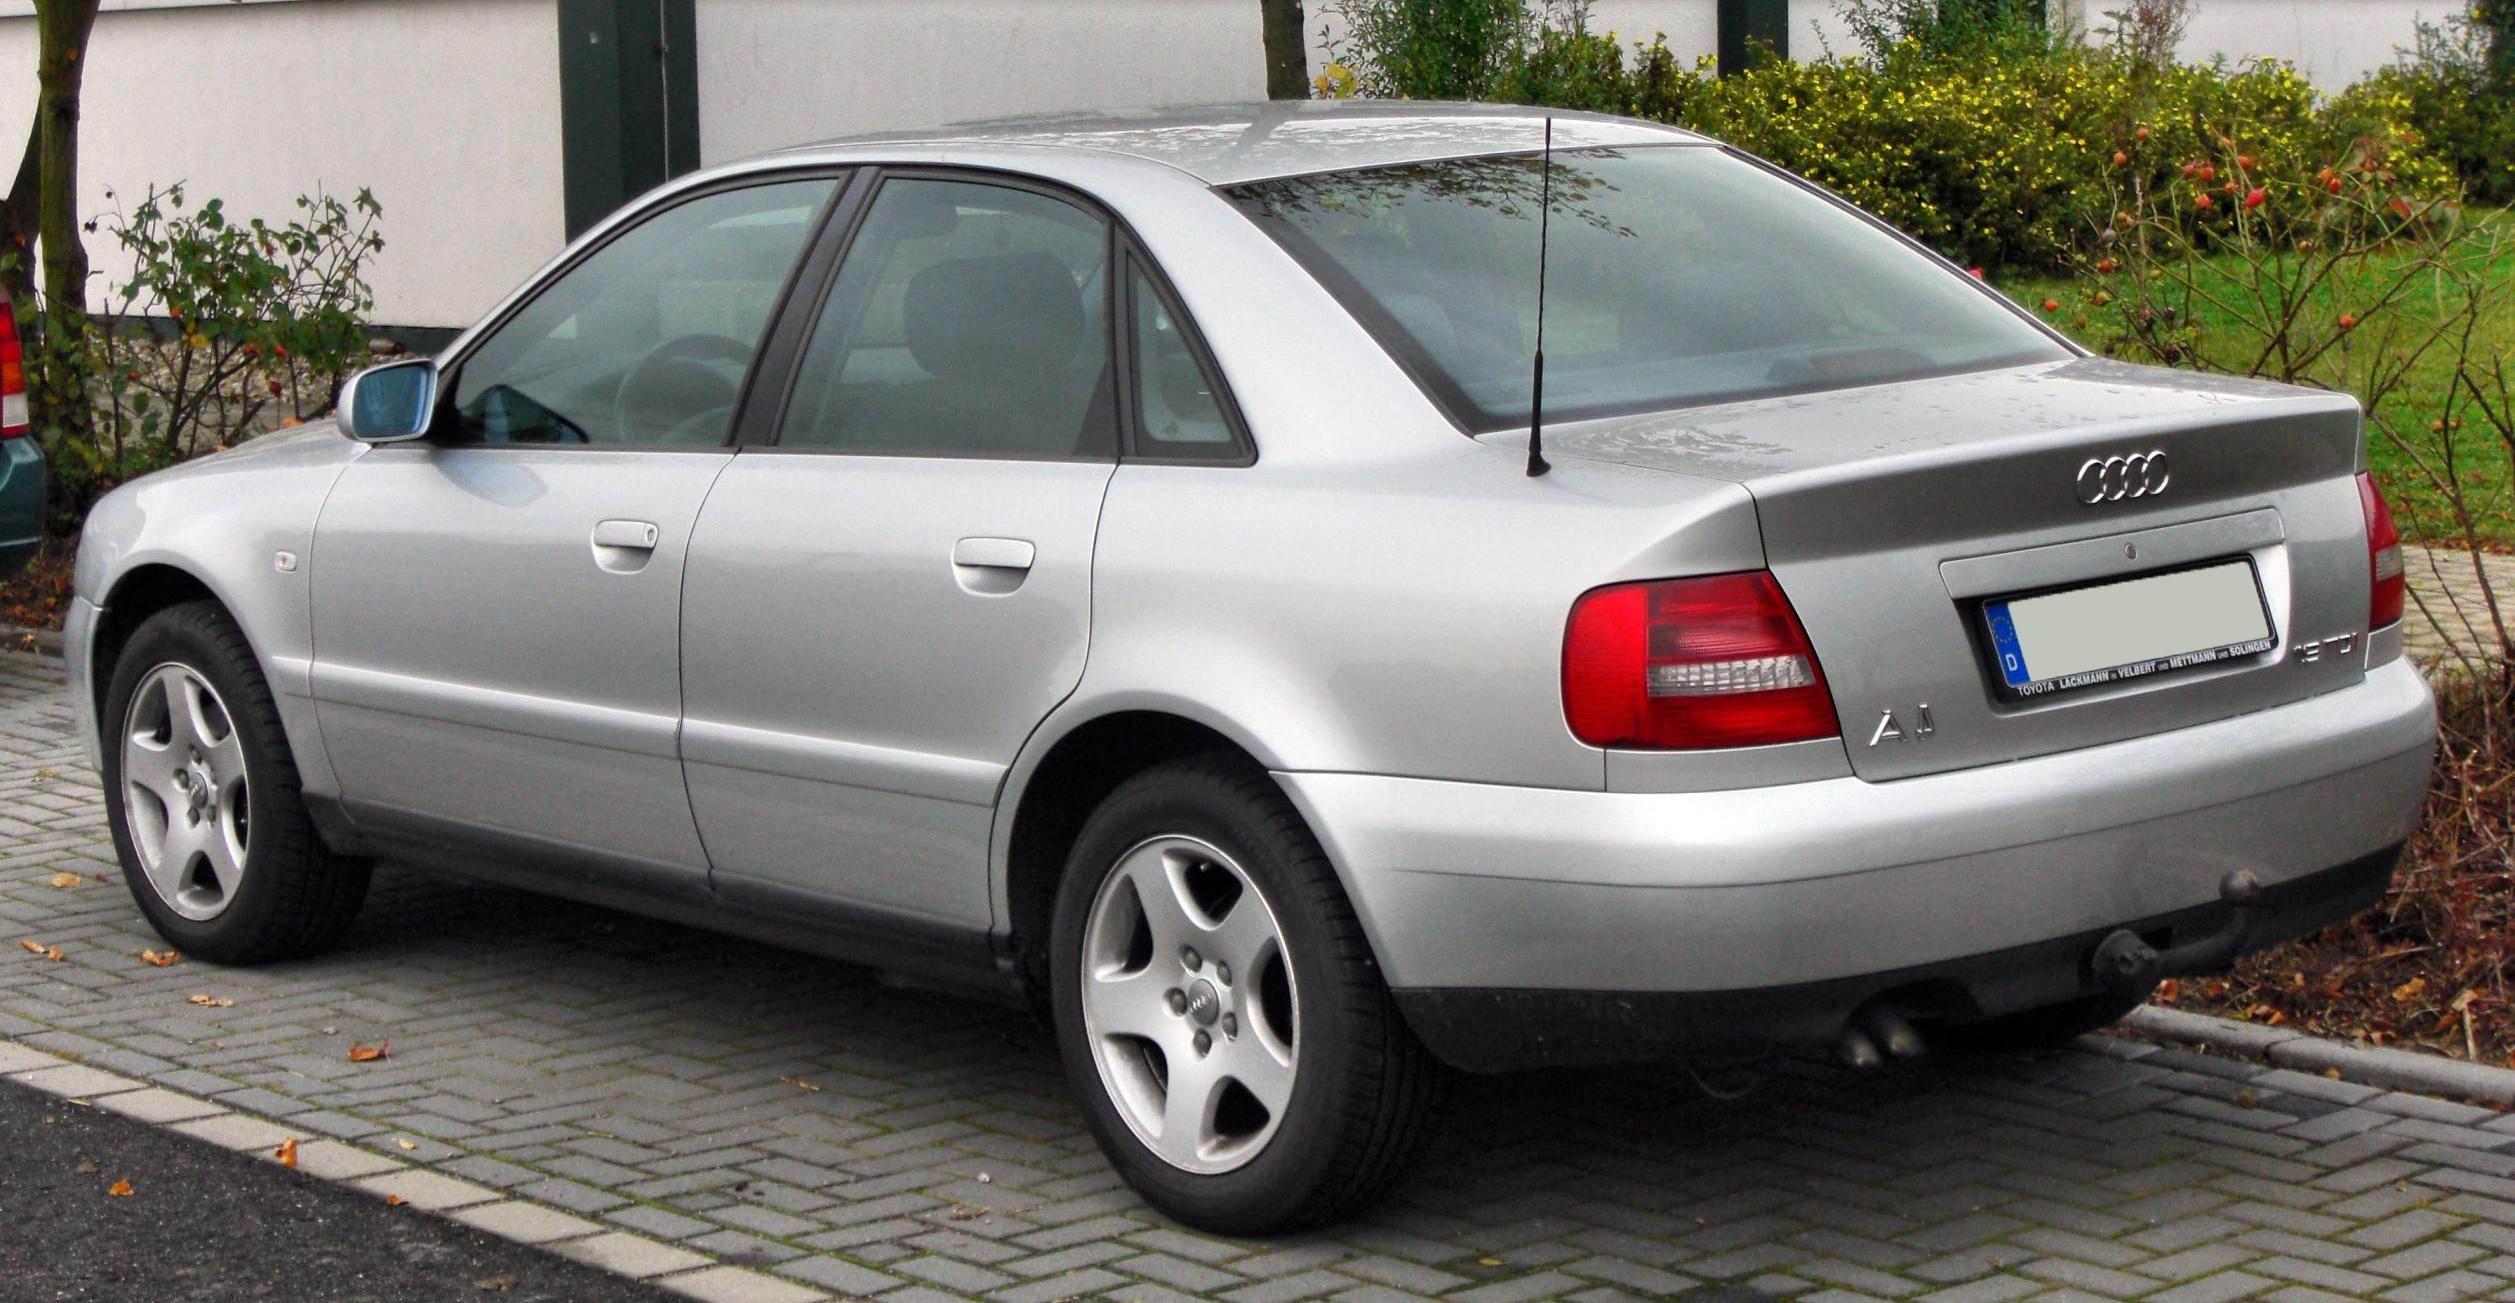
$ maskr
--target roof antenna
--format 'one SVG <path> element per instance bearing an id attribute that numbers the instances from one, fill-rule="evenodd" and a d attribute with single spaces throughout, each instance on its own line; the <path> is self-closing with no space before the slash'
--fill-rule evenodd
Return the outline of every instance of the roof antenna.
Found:
<path id="1" fill-rule="evenodd" d="M 1545 119 L 1544 150 L 1541 163 L 1541 194 L 1540 249 L 1528 456 L 1526 474 L 1532 478 L 1546 474 L 1551 468 L 1542 451 L 1542 400 L 1545 371 L 1544 332 L 1547 255 L 1551 205 L 1551 173 L 1552 119 L 1550 115 Z"/>

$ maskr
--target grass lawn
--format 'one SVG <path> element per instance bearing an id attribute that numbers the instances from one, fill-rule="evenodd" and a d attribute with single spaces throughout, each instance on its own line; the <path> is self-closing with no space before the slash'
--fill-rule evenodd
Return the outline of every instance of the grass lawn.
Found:
<path id="1" fill-rule="evenodd" d="M 2385 408 L 2395 431 L 2412 445 L 2406 449 L 2369 424 L 2370 459 L 2407 538 L 2442 545 L 2459 543 L 2462 533 L 2450 504 L 2419 465 L 2443 466 L 2444 435 L 2432 430 L 2454 381 L 2455 355 L 2441 345 L 2424 357 Z M 2507 445 L 2473 412 L 2454 443 L 2455 464 L 2463 479 L 2476 527 L 2491 550 L 2515 550 L 2515 473 Z M 2336 351 L 2312 369 L 2315 384 L 2359 391 L 2382 352 L 2413 347 L 2444 317 L 2432 285 L 2415 291 L 2384 313 L 2374 314 L 2350 337 L 2348 353 Z M 2473 209 L 2456 237 L 2463 251 L 2493 255 L 2488 267 L 2499 297 L 2482 325 L 2481 359 L 2499 358 L 2515 376 L 2515 211 Z M 2034 308 L 2054 299 L 2064 307 L 2047 317 L 2085 346 L 2100 352 L 2116 326 L 2108 312 L 2088 305 L 2089 284 L 2068 278 L 1995 275 L 1992 281 L 2012 297 Z M 2241 326 L 2229 309 L 2201 301 L 2192 310 L 2201 327 L 2199 355 L 2212 368 L 2243 371 L 2259 350 L 2259 335 Z M 2352 299 L 2379 294 L 2397 275 L 2402 260 L 2377 257 L 2355 275 L 2336 276 L 2311 298 L 2305 313 L 2332 322 L 2345 312 L 2366 310 Z M 2239 278 L 2242 262 L 2230 258 L 2211 265 L 2212 292 L 2240 305 L 2251 301 Z"/>

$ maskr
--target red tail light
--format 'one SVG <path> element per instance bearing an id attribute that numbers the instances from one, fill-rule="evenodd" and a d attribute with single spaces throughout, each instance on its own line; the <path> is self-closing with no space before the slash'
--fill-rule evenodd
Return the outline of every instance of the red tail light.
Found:
<path id="1" fill-rule="evenodd" d="M 2356 479 L 2365 522 L 2371 571 L 2369 630 L 2392 625 L 2403 618 L 2406 596 L 2404 561 L 2399 534 L 2388 505 L 2370 474 L 2361 472 Z"/>
<path id="2" fill-rule="evenodd" d="M 26 389 L 23 352 L 10 299 L 6 294 L 0 294 L 0 438 L 20 437 L 29 434 L 31 426 Z"/>
<path id="3" fill-rule="evenodd" d="M 1562 673 L 1566 720 L 1575 736 L 1591 746 L 1648 749 L 1710 749 L 1784 743 L 1839 735 L 1838 723 L 1813 648 L 1773 575 L 1763 571 L 1626 584 L 1592 590 L 1575 603 L 1567 627 Z"/>

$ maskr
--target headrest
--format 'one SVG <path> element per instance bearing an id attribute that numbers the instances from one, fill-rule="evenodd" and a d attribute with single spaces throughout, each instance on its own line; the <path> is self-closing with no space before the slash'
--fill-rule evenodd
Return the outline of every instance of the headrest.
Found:
<path id="1" fill-rule="evenodd" d="M 962 259 L 937 264 L 915 274 L 908 283 L 903 307 L 905 336 L 914 361 L 931 376 L 973 380 L 1054 371 L 1072 360 L 1079 348 L 1086 321 L 1081 296 L 1071 272 L 1051 254 L 1037 252 Z"/>

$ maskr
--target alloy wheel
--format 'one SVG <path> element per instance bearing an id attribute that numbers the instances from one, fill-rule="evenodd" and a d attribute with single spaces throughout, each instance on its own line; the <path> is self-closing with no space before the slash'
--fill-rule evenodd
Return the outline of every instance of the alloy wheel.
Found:
<path id="1" fill-rule="evenodd" d="M 133 693 L 127 712 L 121 754 L 122 800 L 129 834 L 145 878 L 164 904 L 186 919 L 205 922 L 224 912 L 239 890 L 251 847 L 250 791 L 244 746 L 224 701 L 203 676 L 188 666 L 173 662 L 153 668 Z"/>
<path id="2" fill-rule="evenodd" d="M 1202 1175 L 1230 1171 L 1255 1159 L 1277 1131 L 1291 1098 L 1299 1058 L 1294 976 L 1279 922 L 1252 878 L 1223 851 L 1197 838 L 1173 835 L 1146 839 L 1120 857 L 1092 902 L 1083 940 L 1081 1007 L 1087 1043 L 1107 1094 L 1139 1141 L 1171 1166 Z"/>

